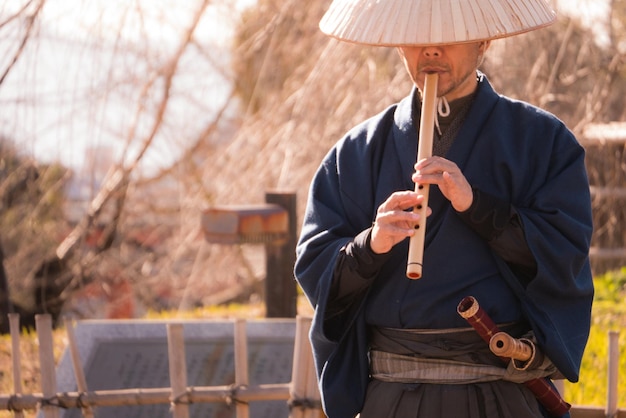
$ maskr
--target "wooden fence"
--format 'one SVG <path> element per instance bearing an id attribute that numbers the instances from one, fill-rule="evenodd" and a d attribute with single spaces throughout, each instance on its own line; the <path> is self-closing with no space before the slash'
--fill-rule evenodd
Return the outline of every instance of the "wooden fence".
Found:
<path id="1" fill-rule="evenodd" d="M 36 319 L 36 330 L 39 343 L 39 355 L 41 375 L 41 393 L 22 394 L 20 367 L 20 345 L 19 316 L 10 314 L 12 346 L 14 393 L 0 395 L 0 410 L 11 411 L 15 418 L 22 418 L 26 410 L 39 410 L 44 418 L 58 418 L 60 409 L 81 408 L 84 418 L 94 418 L 94 408 L 101 406 L 113 406 L 169 404 L 173 418 L 189 418 L 189 404 L 194 403 L 226 403 L 235 406 L 237 418 L 248 418 L 250 413 L 250 402 L 284 400 L 290 407 L 289 418 L 323 418 L 312 355 L 308 335 L 311 324 L 310 318 L 297 316 L 292 371 L 291 383 L 249 385 L 248 372 L 248 346 L 245 320 L 234 320 L 234 353 L 235 381 L 232 385 L 222 386 L 188 387 L 187 382 L 183 324 L 167 323 L 167 334 L 170 386 L 165 388 L 141 388 L 114 390 L 89 391 L 79 356 L 72 322 L 66 321 L 68 346 L 77 385 L 77 392 L 57 392 L 52 336 L 52 322 L 49 315 L 39 315 Z M 605 408 L 574 405 L 571 410 L 571 418 L 626 418 L 626 409 L 618 409 L 619 332 L 609 332 L 609 340 L 607 404 Z M 562 385 L 558 388 L 563 391 Z"/>
<path id="2" fill-rule="evenodd" d="M 599 407 L 589 407 L 576 405 L 572 407 L 571 414 L 571 418 L 626 418 L 626 409 L 618 409 L 618 386 L 619 364 L 620 351 L 619 346 L 619 332 L 612 330 L 609 334 L 609 344 L 607 364 L 608 373 L 607 386 L 607 403 L 605 408 Z"/>
<path id="3" fill-rule="evenodd" d="M 291 383 L 249 385 L 248 374 L 248 346 L 245 320 L 234 320 L 234 348 L 235 382 L 231 385 L 222 386 L 188 387 L 183 330 L 183 324 L 167 323 L 167 338 L 170 384 L 168 388 L 138 388 L 130 389 L 89 391 L 87 385 L 71 322 L 66 322 L 69 349 L 78 390 L 74 392 L 57 392 L 52 335 L 52 323 L 50 315 L 37 315 L 36 320 L 36 330 L 39 343 L 39 355 L 41 375 L 41 394 L 22 394 L 20 367 L 20 345 L 19 316 L 10 314 L 12 348 L 14 394 L 0 395 L 0 410 L 12 411 L 16 418 L 24 417 L 23 412 L 29 410 L 39 410 L 44 418 L 58 418 L 60 409 L 80 408 L 84 417 L 94 418 L 94 408 L 101 406 L 113 406 L 171 404 L 172 418 L 189 418 L 189 404 L 196 403 L 226 403 L 235 407 L 237 418 L 249 418 L 249 402 L 285 400 L 290 407 L 289 418 L 316 418 L 323 417 L 310 344 L 308 338 L 311 320 L 305 317 L 297 317 Z"/>
<path id="4" fill-rule="evenodd" d="M 595 274 L 600 274 L 626 266 L 626 123 L 614 122 L 606 124 L 591 124 L 586 127 L 580 139 L 586 151 L 586 162 L 591 188 L 594 223 L 594 233 L 590 255 L 593 269 Z"/>

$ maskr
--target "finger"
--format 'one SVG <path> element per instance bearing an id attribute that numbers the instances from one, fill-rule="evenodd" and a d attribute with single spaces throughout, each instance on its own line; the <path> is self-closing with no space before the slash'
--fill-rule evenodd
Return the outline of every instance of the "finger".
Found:
<path id="1" fill-rule="evenodd" d="M 433 184 L 437 184 L 441 183 L 442 175 L 442 171 L 430 172 L 422 170 L 413 173 L 412 179 L 416 184 L 420 185 Z"/>
<path id="2" fill-rule="evenodd" d="M 414 168 L 417 170 L 431 170 L 442 165 L 443 164 L 450 163 L 450 161 L 438 156 L 433 156 L 420 160 L 415 164 Z"/>
<path id="3" fill-rule="evenodd" d="M 383 211 L 383 212 L 395 210 L 405 210 L 410 208 L 418 204 L 421 199 L 421 196 L 413 191 L 404 191 L 402 192 L 395 192 L 379 207 L 379 211 Z"/>
<path id="4" fill-rule="evenodd" d="M 370 244 L 371 249 L 376 253 L 386 253 L 391 250 L 391 248 L 408 237 L 412 236 L 415 233 L 413 228 L 404 228 L 396 226 L 392 224 L 382 224 L 377 222 L 374 226 L 371 237 Z"/>
<path id="5" fill-rule="evenodd" d="M 374 223 L 375 227 L 385 228 L 390 227 L 406 229 L 411 229 L 415 224 L 419 222 L 419 215 L 411 211 L 390 211 L 378 213 Z"/>
<path id="6" fill-rule="evenodd" d="M 444 158 L 436 156 L 421 160 L 415 164 L 414 168 L 417 172 L 426 173 L 424 174 L 440 173 L 444 171 L 458 171 L 458 166 L 453 162 Z"/>
<path id="7" fill-rule="evenodd" d="M 415 231 L 414 227 L 405 227 L 399 226 L 395 224 L 379 224 L 379 235 L 384 237 L 391 238 L 395 241 L 399 241 L 404 238 L 414 235 Z"/>
<path id="8" fill-rule="evenodd" d="M 452 188 L 456 188 L 457 186 L 456 181 L 452 174 L 448 171 L 444 171 L 442 174 L 442 179 L 444 184 L 449 187 Z"/>

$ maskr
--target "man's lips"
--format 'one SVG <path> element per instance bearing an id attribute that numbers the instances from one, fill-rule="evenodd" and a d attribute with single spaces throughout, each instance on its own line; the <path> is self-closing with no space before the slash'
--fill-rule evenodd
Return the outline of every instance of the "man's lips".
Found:
<path id="1" fill-rule="evenodd" d="M 422 73 L 428 74 L 439 73 L 439 74 L 445 72 L 446 70 L 440 67 L 424 67 L 419 71 Z"/>

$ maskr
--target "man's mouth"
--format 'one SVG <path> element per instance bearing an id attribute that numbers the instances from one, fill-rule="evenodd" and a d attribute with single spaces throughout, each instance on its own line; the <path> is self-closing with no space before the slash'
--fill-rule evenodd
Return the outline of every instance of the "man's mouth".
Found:
<path id="1" fill-rule="evenodd" d="M 425 67 L 420 70 L 420 72 L 427 74 L 430 74 L 441 73 L 445 72 L 445 69 L 438 67 Z"/>
<path id="2" fill-rule="evenodd" d="M 433 73 L 442 73 L 448 70 L 447 66 L 443 63 L 435 61 L 424 61 L 418 67 L 419 72 L 432 74 Z"/>

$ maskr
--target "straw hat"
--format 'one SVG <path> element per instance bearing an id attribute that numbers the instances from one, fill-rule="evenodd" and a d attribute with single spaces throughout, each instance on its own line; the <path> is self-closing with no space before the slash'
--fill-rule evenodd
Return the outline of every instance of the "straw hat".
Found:
<path id="1" fill-rule="evenodd" d="M 355 43 L 387 46 L 410 45 L 427 45 L 471 42 L 506 37 L 540 28 L 549 25 L 555 21 L 556 15 L 546 0 L 334 0 L 320 22 L 320 29 L 326 34 L 341 40 Z"/>

